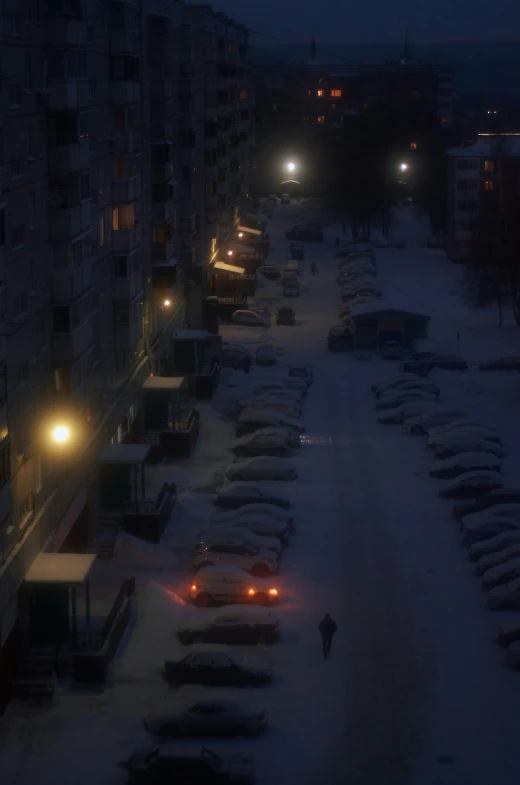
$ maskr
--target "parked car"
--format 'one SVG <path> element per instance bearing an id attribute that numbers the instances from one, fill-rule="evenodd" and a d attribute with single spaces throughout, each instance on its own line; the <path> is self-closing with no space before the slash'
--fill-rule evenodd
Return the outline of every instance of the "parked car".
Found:
<path id="1" fill-rule="evenodd" d="M 281 195 L 280 203 L 283 204 L 290 204 L 291 200 L 291 198 L 289 194 L 285 193 Z"/>
<path id="2" fill-rule="evenodd" d="M 409 373 L 400 373 L 395 375 L 389 379 L 382 382 L 376 383 L 371 385 L 371 390 L 375 395 L 382 394 L 385 390 L 389 390 L 396 386 L 398 386 L 406 381 L 420 381 L 420 377 L 415 374 Z"/>
<path id="3" fill-rule="evenodd" d="M 489 360 L 488 362 L 480 364 L 479 369 L 482 371 L 507 371 L 509 370 L 520 371 L 520 357 L 510 356 Z"/>
<path id="4" fill-rule="evenodd" d="M 438 411 L 429 413 L 411 418 L 403 423 L 403 432 L 407 434 L 416 435 L 425 434 L 429 428 L 444 424 L 453 421 L 453 419 L 462 416 L 460 411 L 443 408 Z M 419 388 L 422 389 L 429 389 L 427 388 Z"/>
<path id="5" fill-rule="evenodd" d="M 267 683 L 272 677 L 272 667 L 268 660 L 261 657 L 241 654 L 230 649 L 224 651 L 201 646 L 197 651 L 193 651 L 176 660 L 166 660 L 164 666 L 165 676 L 169 683 L 178 684 L 199 684 L 219 686 L 258 686 Z"/>
<path id="6" fill-rule="evenodd" d="M 513 557 L 503 562 L 486 570 L 482 576 L 482 581 L 484 589 L 488 591 L 496 586 L 503 585 L 520 577 L 520 557 Z"/>
<path id="7" fill-rule="evenodd" d="M 357 243 L 355 244 L 351 244 L 339 250 L 335 254 L 336 258 L 355 258 L 356 255 L 373 255 L 373 251 L 372 246 L 368 243 Z"/>
<path id="8" fill-rule="evenodd" d="M 520 543 L 520 529 L 508 531 L 497 535 L 495 535 L 475 543 L 470 546 L 469 551 L 469 555 L 472 560 L 477 560 L 486 555 L 502 551 L 503 549 L 515 544 Z"/>
<path id="9" fill-rule="evenodd" d="M 437 400 L 437 396 L 420 390 L 408 390 L 410 391 L 397 392 L 390 395 L 381 397 L 376 401 L 375 406 L 376 411 L 385 411 L 393 409 L 410 402 L 425 401 L 434 402 Z"/>
<path id="10" fill-rule="evenodd" d="M 490 610 L 507 610 L 511 609 L 515 610 L 520 609 L 520 577 L 511 581 L 493 588 L 488 592 L 486 600 L 487 606 Z M 516 646 L 516 644 L 511 645 Z"/>
<path id="11" fill-rule="evenodd" d="M 199 752 L 193 750 L 171 754 L 161 754 L 158 748 L 151 751 L 134 753 L 127 761 L 120 761 L 119 766 L 127 770 L 129 785 L 172 785 L 172 783 L 197 783 L 197 785 L 253 785 L 255 778 L 254 766 L 249 758 L 239 755 L 223 756 L 204 748 Z"/>
<path id="12" fill-rule="evenodd" d="M 440 459 L 433 462 L 430 468 L 429 475 L 436 478 L 443 479 L 451 479 L 468 472 L 478 471 L 487 471 L 500 472 L 501 466 L 501 460 L 491 453 L 468 452 L 459 454 L 451 458 Z"/>
<path id="13" fill-rule="evenodd" d="M 260 502 L 247 504 L 242 507 L 223 511 L 216 512 L 211 518 L 211 522 L 221 524 L 227 523 L 233 520 L 247 516 L 260 516 L 269 517 L 290 526 L 294 523 L 294 517 L 293 513 L 274 504 L 264 503 Z"/>
<path id="14" fill-rule="evenodd" d="M 236 370 L 240 369 L 244 369 L 250 366 L 253 359 L 251 353 L 246 349 L 244 349 L 237 345 L 230 344 L 222 347 L 220 358 L 220 363 L 222 367 L 229 367 Z"/>
<path id="15" fill-rule="evenodd" d="M 454 436 L 436 444 L 433 450 L 436 457 L 443 458 L 449 458 L 464 452 L 486 452 L 491 453 L 500 458 L 503 457 L 504 452 L 501 446 L 495 442 L 468 434 L 464 433 L 458 436 Z"/>
<path id="16" fill-rule="evenodd" d="M 504 517 L 514 519 L 520 521 L 520 504 L 516 503 L 505 503 L 501 504 L 497 504 L 487 509 L 465 515 L 462 519 L 463 524 L 480 522 L 488 519 L 490 514 L 496 517 L 502 518 Z"/>
<path id="17" fill-rule="evenodd" d="M 238 310 L 233 313 L 231 320 L 236 325 L 260 327 L 266 328 L 270 325 L 267 320 L 256 312 L 249 310 Z"/>
<path id="18" fill-rule="evenodd" d="M 290 507 L 290 499 L 279 489 L 277 485 L 263 482 L 229 482 L 225 483 L 216 490 L 215 499 L 215 504 L 221 507 L 228 508 L 237 508 L 249 503 L 256 502 L 261 502 L 273 504 L 286 508 Z"/>
<path id="19" fill-rule="evenodd" d="M 285 458 L 264 456 L 266 457 L 252 457 L 232 464 L 225 471 L 225 478 L 232 481 L 251 480 L 286 481 L 294 480 L 299 476 L 294 467 L 288 464 Z"/>
<path id="20" fill-rule="evenodd" d="M 279 308 L 276 314 L 276 325 L 293 326 L 295 323 L 295 314 L 293 309 L 289 307 L 283 307 Z"/>
<path id="21" fill-rule="evenodd" d="M 271 366 L 277 364 L 277 354 L 275 348 L 271 345 L 267 345 L 261 347 L 257 349 L 255 357 L 256 363 L 259 366 Z"/>
<path id="22" fill-rule="evenodd" d="M 507 653 L 507 663 L 510 668 L 518 670 L 520 667 L 520 646 L 518 642 L 513 642 L 508 646 Z"/>
<path id="23" fill-rule="evenodd" d="M 435 436 L 444 435 L 461 429 L 466 431 L 471 428 L 482 429 L 493 432 L 493 429 L 483 426 L 479 421 L 470 419 L 469 417 L 464 416 L 459 418 L 456 418 L 445 424 L 436 426 L 431 426 L 428 430 L 428 436 Z"/>
<path id="24" fill-rule="evenodd" d="M 288 282 L 284 282 L 283 291 L 283 297 L 300 297 L 300 287 L 298 282 L 286 281 Z"/>
<path id="25" fill-rule="evenodd" d="M 244 401 L 249 401 L 248 405 L 240 403 L 242 409 L 253 408 L 257 410 L 262 409 L 274 410 L 290 417 L 297 418 L 301 417 L 301 408 L 300 404 L 282 399 L 279 399 L 273 395 L 264 397 L 258 396 L 253 396 L 247 399 L 241 399 Z"/>
<path id="26" fill-rule="evenodd" d="M 236 437 L 240 437 L 247 434 L 266 427 L 283 427 L 292 429 L 297 433 L 303 433 L 305 428 L 298 419 L 287 416 L 273 409 L 257 409 L 250 408 L 242 410 L 239 416 L 235 432 Z"/>
<path id="27" fill-rule="evenodd" d="M 260 275 L 269 280 L 280 280 L 282 276 L 282 270 L 278 266 L 271 264 L 265 264 L 267 265 L 262 265 L 257 268 L 256 273 Z"/>
<path id="28" fill-rule="evenodd" d="M 278 396 L 283 395 L 283 397 L 299 400 L 305 396 L 307 391 L 307 386 L 304 381 L 304 380 L 288 378 L 270 382 L 265 382 L 259 385 L 254 388 L 254 394 L 256 395 L 268 393 L 276 393 Z"/>
<path id="29" fill-rule="evenodd" d="M 274 551 L 276 555 L 281 553 L 283 549 L 282 544 L 278 538 L 270 536 L 258 535 L 248 530 L 238 527 L 212 524 L 205 530 L 200 532 L 197 537 L 197 542 L 218 543 L 224 542 L 227 543 L 238 544 L 247 543 L 259 549 Z"/>
<path id="30" fill-rule="evenodd" d="M 340 352 L 347 351 L 353 348 L 353 335 L 351 330 L 347 327 L 343 325 L 338 325 L 330 329 L 327 340 L 328 350 L 332 352 Z"/>
<path id="31" fill-rule="evenodd" d="M 394 408 L 381 412 L 377 416 L 377 422 L 381 424 L 399 424 L 409 417 L 427 412 L 433 410 L 436 406 L 435 401 L 412 401 L 398 406 Z"/>
<path id="32" fill-rule="evenodd" d="M 439 496 L 446 499 L 471 500 L 484 495 L 490 491 L 503 488 L 503 479 L 501 473 L 489 471 L 475 470 L 476 471 L 466 472 L 446 483 L 439 489 Z"/>
<path id="33" fill-rule="evenodd" d="M 460 424 L 448 431 L 443 431 L 437 434 L 433 433 L 434 429 L 429 429 L 426 447 L 429 449 L 435 449 L 436 445 L 444 442 L 447 437 L 464 436 L 468 436 L 484 440 L 491 441 L 500 446 L 501 440 L 496 433 L 485 427 L 477 425 L 466 425 Z"/>
<path id="34" fill-rule="evenodd" d="M 510 644 L 520 641 L 520 619 L 517 614 L 507 619 L 500 625 L 497 637 L 497 642 L 502 646 L 510 646 Z"/>
<path id="35" fill-rule="evenodd" d="M 492 490 L 488 493 L 477 499 L 460 504 L 454 505 L 454 517 L 459 520 L 469 514 L 479 512 L 499 505 L 510 504 L 520 504 L 520 489 L 510 488 L 505 488 L 501 487 Z"/>
<path id="36" fill-rule="evenodd" d="M 472 522 L 464 521 L 460 524 L 465 535 L 467 542 L 471 544 L 503 533 L 520 531 L 520 521 L 511 518 L 494 516 L 490 514 L 487 519 Z"/>
<path id="37" fill-rule="evenodd" d="M 283 456 L 290 455 L 294 449 L 300 446 L 300 440 L 299 436 L 295 434 L 293 430 L 277 427 L 270 427 L 260 429 L 234 440 L 230 449 L 236 456 L 241 457 L 267 455 L 274 455 Z"/>
<path id="38" fill-rule="evenodd" d="M 289 367 L 288 378 L 299 379 L 304 380 L 308 388 L 313 383 L 314 377 L 313 367 L 310 365 L 306 365 L 304 366 L 293 366 Z"/>
<path id="39" fill-rule="evenodd" d="M 212 537 L 206 540 L 200 539 L 196 544 L 192 562 L 192 566 L 196 570 L 204 569 L 215 566 L 232 566 L 241 568 L 258 577 L 265 577 L 276 574 L 279 569 L 279 554 L 269 549 L 263 549 L 244 540 L 232 542 L 227 538 Z"/>
<path id="40" fill-rule="evenodd" d="M 296 242 L 290 244 L 289 249 L 290 258 L 300 261 L 304 261 L 304 248 L 303 244 Z"/>
<path id="41" fill-rule="evenodd" d="M 178 629 L 178 636 L 181 643 L 185 645 L 191 645 L 195 643 L 204 643 L 246 645 L 254 645 L 264 643 L 272 644 L 278 641 L 280 636 L 280 628 L 278 620 L 271 610 L 261 607 L 255 607 L 245 608 L 241 606 L 229 606 L 227 614 L 220 611 L 207 611 L 208 615 L 201 619 L 200 611 L 191 619 Z"/>
<path id="42" fill-rule="evenodd" d="M 247 513 L 239 517 L 231 519 L 225 524 L 229 527 L 241 532 L 242 530 L 262 536 L 278 538 L 281 543 L 286 543 L 293 526 L 268 514 L 258 513 Z M 212 520 L 210 523 L 211 527 L 215 523 L 217 529 L 219 522 Z M 245 504 L 244 508 L 250 506 Z"/>
<path id="43" fill-rule="evenodd" d="M 254 709 L 234 701 L 224 700 L 206 700 L 191 705 L 181 712 L 174 712 L 157 716 L 147 716 L 144 721 L 145 728 L 156 737 L 169 738 L 211 736 L 252 736 L 263 732 L 267 724 L 267 720 L 265 710 Z"/>
<path id="44" fill-rule="evenodd" d="M 381 357 L 384 359 L 400 359 L 403 354 L 403 350 L 402 345 L 400 341 L 385 341 L 382 346 L 380 350 Z"/>
<path id="45" fill-rule="evenodd" d="M 240 604 L 270 605 L 279 601 L 279 590 L 269 580 L 252 576 L 245 570 L 235 567 L 222 567 L 217 566 L 206 568 L 198 573 L 189 589 L 189 597 L 197 605 L 205 607 L 215 605 Z"/>
<path id="46" fill-rule="evenodd" d="M 480 575 L 484 575 L 489 570 L 495 567 L 503 564 L 515 558 L 520 558 L 520 539 L 519 541 L 493 553 L 487 553 L 479 558 L 476 564 L 476 572 Z"/>

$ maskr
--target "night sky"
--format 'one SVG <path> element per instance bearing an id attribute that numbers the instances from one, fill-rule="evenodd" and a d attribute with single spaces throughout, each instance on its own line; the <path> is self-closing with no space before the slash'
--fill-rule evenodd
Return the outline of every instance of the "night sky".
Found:
<path id="1" fill-rule="evenodd" d="M 357 3 L 344 0 L 247 0 L 213 0 L 214 7 L 232 16 L 250 28 L 290 42 L 299 43 L 309 39 L 312 28 L 316 31 L 317 40 L 325 43 L 402 41 L 404 28 L 408 28 L 411 36 L 417 43 L 460 41 L 510 41 L 520 39 L 520 2 L 516 0 L 457 0 L 363 0 Z M 275 40 L 253 36 L 251 42 L 255 45 L 276 44 Z"/>

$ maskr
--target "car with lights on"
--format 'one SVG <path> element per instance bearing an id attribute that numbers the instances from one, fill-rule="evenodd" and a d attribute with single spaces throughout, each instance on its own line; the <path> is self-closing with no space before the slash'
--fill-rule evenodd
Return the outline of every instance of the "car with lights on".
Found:
<path id="1" fill-rule="evenodd" d="M 177 634 L 180 641 L 183 645 L 202 643 L 243 645 L 272 644 L 278 641 L 280 637 L 280 628 L 279 621 L 271 609 L 259 606 L 228 606 L 225 613 L 220 609 L 197 610 L 196 614 L 178 628 Z"/>
<path id="2" fill-rule="evenodd" d="M 198 573 L 189 588 L 189 599 L 198 606 L 207 607 L 214 605 L 247 604 L 268 606 L 277 603 L 280 598 L 278 587 L 268 579 L 256 578 L 246 571 L 237 567 L 222 567 L 217 566 L 206 568 Z"/>
<path id="3" fill-rule="evenodd" d="M 166 660 L 164 666 L 164 673 L 168 682 L 172 684 L 198 684 L 220 686 L 260 686 L 268 682 L 272 677 L 272 667 L 268 659 L 257 656 L 244 655 L 227 647 L 223 649 L 194 645 L 194 650 L 177 660 Z"/>

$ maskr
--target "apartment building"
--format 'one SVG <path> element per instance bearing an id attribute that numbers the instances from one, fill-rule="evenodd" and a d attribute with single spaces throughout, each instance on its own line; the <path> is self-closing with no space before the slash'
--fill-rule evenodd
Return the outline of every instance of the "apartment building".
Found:
<path id="1" fill-rule="evenodd" d="M 19 651 L 28 641 L 27 612 L 20 589 L 27 571 L 39 551 L 83 552 L 96 526 L 96 501 L 93 483 L 96 456 L 107 442 L 128 439 L 139 431 L 139 393 L 149 373 L 168 373 L 174 329 L 187 323 L 185 281 L 201 271 L 229 232 L 245 202 L 254 135 L 245 61 L 247 39 L 244 29 L 207 7 L 187 7 L 173 0 L 2 0 L 0 19 L 0 593 L 0 711 L 7 698 L 7 686 Z M 235 93 L 218 107 L 217 64 L 219 60 L 234 70 Z M 64 446 L 51 437 L 56 423 L 66 427 L 70 438 Z M 204 101 L 215 99 L 210 121 Z M 187 63 L 181 60 L 186 43 L 191 47 Z"/>
<path id="2" fill-rule="evenodd" d="M 445 248 L 450 259 L 455 262 L 461 262 L 469 259 L 472 253 L 475 234 L 478 225 L 483 195 L 501 188 L 517 195 L 520 172 L 520 138 L 516 136 L 504 136 L 490 137 L 486 135 L 480 137 L 478 142 L 465 144 L 447 151 L 447 183 Z M 499 168 L 499 159 L 502 164 Z"/>

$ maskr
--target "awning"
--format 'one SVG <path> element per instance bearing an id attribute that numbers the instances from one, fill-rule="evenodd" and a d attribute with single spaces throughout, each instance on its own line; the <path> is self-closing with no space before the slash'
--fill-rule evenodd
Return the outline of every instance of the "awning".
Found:
<path id="1" fill-rule="evenodd" d="M 258 249 L 252 248 L 254 247 L 238 244 L 228 244 L 228 248 L 238 253 L 247 254 L 256 254 Z"/>
<path id="2" fill-rule="evenodd" d="M 261 236 L 262 235 L 262 231 L 257 229 L 252 228 L 241 225 L 239 225 L 237 230 L 242 232 L 246 232 L 257 236 Z"/>
<path id="3" fill-rule="evenodd" d="M 70 586 L 79 586 L 85 582 L 96 558 L 96 554 L 39 553 L 34 560 L 25 577 L 25 582 L 29 584 L 58 584 Z"/>
<path id="4" fill-rule="evenodd" d="M 219 261 L 214 264 L 215 269 L 223 270 L 229 272 L 241 274 L 245 272 L 244 268 L 228 264 L 221 261 Z"/>

